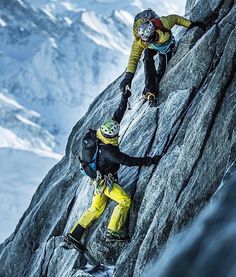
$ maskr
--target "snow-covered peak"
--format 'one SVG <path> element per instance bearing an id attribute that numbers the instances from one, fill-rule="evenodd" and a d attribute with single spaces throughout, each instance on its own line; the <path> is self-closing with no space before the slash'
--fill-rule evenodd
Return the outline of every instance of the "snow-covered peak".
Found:
<path id="1" fill-rule="evenodd" d="M 124 1 L 116 0 L 63 0 L 43 0 L 45 1 L 37 0 L 30 0 L 30 3 L 33 7 L 43 9 L 43 8 L 53 13 L 58 15 L 62 13 L 69 12 L 77 12 L 86 10 L 88 11 L 92 11 L 99 15 L 102 15 L 107 17 L 111 15 L 114 11 L 119 10 L 123 10 L 127 11 L 132 14 L 144 9 L 149 8 L 155 9 L 157 13 L 163 14 L 172 13 L 178 13 L 183 14 L 184 11 L 185 1 L 175 0 L 171 1 L 163 0 L 156 1 L 152 0 L 128 0 Z"/>
<path id="2" fill-rule="evenodd" d="M 24 107 L 15 100 L 10 94 L 6 92 L 0 92 L 0 111 L 1 109 L 0 118 L 0 148 L 7 148 L 18 149 L 28 151 L 32 151 L 42 156 L 49 157 L 53 158 L 58 160 L 61 156 L 55 153 L 54 152 L 56 142 L 55 138 L 45 127 L 45 123 L 41 117 L 37 112 L 28 109 Z"/>

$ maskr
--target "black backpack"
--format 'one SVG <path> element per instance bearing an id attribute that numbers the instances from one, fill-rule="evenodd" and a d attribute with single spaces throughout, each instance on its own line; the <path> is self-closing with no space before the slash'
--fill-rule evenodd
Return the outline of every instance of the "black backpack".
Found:
<path id="1" fill-rule="evenodd" d="M 149 9 L 144 10 L 141 12 L 137 14 L 136 15 L 134 19 L 134 21 L 137 21 L 138 19 L 143 18 L 149 20 L 153 18 L 159 18 L 159 17 L 152 9 L 148 8 Z"/>
<path id="2" fill-rule="evenodd" d="M 82 140 L 82 145 L 80 159 L 81 166 L 80 168 L 83 174 L 88 176 L 94 180 L 97 176 L 97 157 L 99 145 L 99 141 L 96 135 L 96 130 L 90 129 L 89 129 L 87 133 L 84 136 Z"/>

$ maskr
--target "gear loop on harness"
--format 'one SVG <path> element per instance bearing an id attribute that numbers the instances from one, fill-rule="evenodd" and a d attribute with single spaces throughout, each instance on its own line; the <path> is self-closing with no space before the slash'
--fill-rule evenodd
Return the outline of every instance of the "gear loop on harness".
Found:
<path id="1" fill-rule="evenodd" d="M 113 185 L 116 179 L 113 174 L 109 173 L 107 174 L 109 175 L 105 175 L 105 178 L 104 178 L 106 186 L 107 186 L 110 193 L 111 189 L 112 191 Z"/>
<path id="2" fill-rule="evenodd" d="M 97 175 L 96 179 L 94 179 L 93 178 L 92 183 L 95 187 L 95 193 L 101 195 L 104 191 L 107 186 L 110 193 L 116 180 L 116 178 L 113 174 L 109 173 L 106 175 L 102 175 L 98 170 L 96 171 Z"/>

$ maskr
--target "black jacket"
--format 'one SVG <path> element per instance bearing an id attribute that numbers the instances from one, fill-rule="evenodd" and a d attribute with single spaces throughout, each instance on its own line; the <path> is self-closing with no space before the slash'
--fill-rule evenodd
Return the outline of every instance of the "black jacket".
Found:
<path id="1" fill-rule="evenodd" d="M 119 146 L 115 146 L 110 144 L 106 144 L 100 143 L 99 146 L 99 150 L 97 158 L 97 165 L 98 169 L 101 173 L 102 174 L 115 173 L 119 170 L 120 166 L 120 165 L 133 166 L 141 166 L 146 165 L 147 161 L 146 157 L 140 158 L 142 157 L 131 157 L 128 155 L 124 153 L 119 150 Z M 120 123 L 123 117 L 127 107 L 128 99 L 126 99 L 122 97 L 119 105 L 112 118 L 114 120 Z"/>

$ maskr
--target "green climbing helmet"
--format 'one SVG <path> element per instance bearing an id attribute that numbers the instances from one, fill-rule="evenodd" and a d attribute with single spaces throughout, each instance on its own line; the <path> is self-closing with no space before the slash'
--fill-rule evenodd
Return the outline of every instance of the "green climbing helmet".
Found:
<path id="1" fill-rule="evenodd" d="M 112 138 L 118 136 L 119 131 L 120 127 L 119 123 L 117 121 L 111 120 L 109 120 L 105 122 L 100 128 L 101 132 L 104 136 L 104 137 L 108 138 Z"/>

